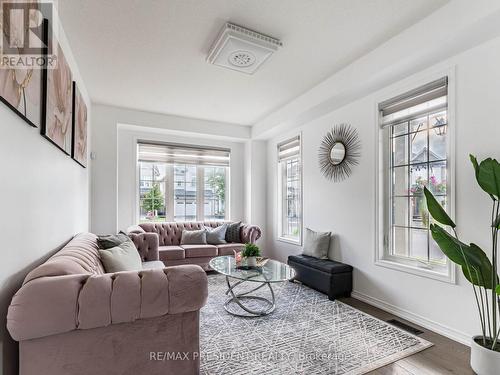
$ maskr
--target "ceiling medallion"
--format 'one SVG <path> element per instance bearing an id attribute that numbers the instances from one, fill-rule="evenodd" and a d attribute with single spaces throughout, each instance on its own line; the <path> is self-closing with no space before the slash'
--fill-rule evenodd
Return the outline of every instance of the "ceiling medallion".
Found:
<path id="1" fill-rule="evenodd" d="M 211 64 L 248 74 L 254 74 L 264 62 L 270 58 L 272 54 L 282 47 L 282 43 L 280 40 L 244 27 L 227 22 L 222 28 L 208 53 L 207 60 Z"/>

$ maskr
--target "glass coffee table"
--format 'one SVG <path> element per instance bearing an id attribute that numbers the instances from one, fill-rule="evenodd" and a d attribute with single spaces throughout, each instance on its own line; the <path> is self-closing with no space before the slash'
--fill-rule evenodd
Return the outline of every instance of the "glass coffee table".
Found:
<path id="1" fill-rule="evenodd" d="M 246 270 L 237 268 L 234 256 L 221 256 L 212 259 L 209 264 L 212 269 L 221 274 L 225 275 L 228 289 L 225 293 L 231 297 L 224 303 L 224 307 L 227 312 L 233 315 L 243 317 L 256 317 L 268 315 L 274 311 L 275 307 L 275 295 L 271 285 L 273 283 L 283 282 L 291 279 L 295 276 L 295 272 L 292 268 L 285 264 L 274 260 L 269 259 L 264 266 Z M 260 289 L 266 287 L 270 290 L 271 299 L 250 294 Z M 235 288 L 247 282 L 255 283 L 257 285 L 248 291 L 246 290 L 239 293 L 235 291 Z M 236 304 L 248 314 L 240 314 L 230 310 L 229 306 L 232 302 Z M 256 308 L 249 306 L 248 301 L 254 302 L 257 301 L 265 306 L 261 308 Z M 233 279 L 233 284 L 231 284 L 231 279 Z"/>

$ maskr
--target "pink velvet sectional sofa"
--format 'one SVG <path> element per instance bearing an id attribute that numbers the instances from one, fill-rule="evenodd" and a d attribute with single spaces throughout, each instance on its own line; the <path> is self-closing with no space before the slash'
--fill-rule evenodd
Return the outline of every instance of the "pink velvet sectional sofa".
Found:
<path id="1" fill-rule="evenodd" d="M 187 375 L 197 374 L 199 370 L 199 311 L 207 301 L 207 275 L 198 265 L 185 265 L 165 268 L 149 250 L 141 255 L 145 261 L 142 270 L 113 273 L 105 273 L 98 251 L 97 237 L 89 232 L 75 236 L 62 250 L 27 275 L 22 286 L 12 299 L 7 318 L 7 328 L 11 335 L 19 344 L 20 375 L 109 375 L 166 374 Z"/>
<path id="2" fill-rule="evenodd" d="M 175 222 L 153 223 L 145 223 L 130 227 L 127 231 L 145 261 L 161 260 L 166 266 L 170 266 L 186 264 L 196 264 L 201 266 L 204 270 L 209 270 L 209 262 L 213 257 L 225 255 L 233 255 L 234 250 L 242 251 L 245 243 L 255 243 L 261 236 L 261 230 L 258 226 L 252 225 L 242 224 L 240 228 L 241 243 L 229 243 L 217 245 L 204 244 L 194 245 L 181 245 L 182 230 L 198 230 L 203 228 L 204 226 L 214 228 L 225 223 L 220 221 L 214 222 L 209 222 Z"/>

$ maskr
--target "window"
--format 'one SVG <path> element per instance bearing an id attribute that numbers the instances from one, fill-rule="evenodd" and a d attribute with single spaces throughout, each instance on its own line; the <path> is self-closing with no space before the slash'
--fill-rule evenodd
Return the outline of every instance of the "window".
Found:
<path id="1" fill-rule="evenodd" d="M 174 221 L 195 221 L 197 218 L 197 166 L 188 164 L 174 164 L 174 212 Z"/>
<path id="2" fill-rule="evenodd" d="M 224 220 L 228 217 L 227 204 L 227 186 L 230 155 L 230 150 L 163 144 L 155 144 L 139 142 L 138 147 L 139 182 L 139 222 Z"/>
<path id="3" fill-rule="evenodd" d="M 381 238 L 378 260 L 382 263 L 387 263 L 407 269 L 414 269 L 415 273 L 428 274 L 447 280 L 453 278 L 451 265 L 432 238 L 429 229 L 431 219 L 427 210 L 423 191 L 425 186 L 434 194 L 446 211 L 451 212 L 450 162 L 450 148 L 448 112 L 448 78 L 442 78 L 402 95 L 379 104 L 381 124 L 381 160 L 384 164 L 380 188 L 383 207 L 379 207 L 379 231 Z"/>
<path id="4" fill-rule="evenodd" d="M 204 216 L 206 220 L 224 220 L 225 216 L 226 192 L 225 185 L 226 187 L 226 177 L 225 168 L 221 167 L 204 167 Z"/>
<path id="5" fill-rule="evenodd" d="M 302 234 L 302 179 L 301 156 L 301 149 L 300 136 L 296 137 L 278 145 L 278 158 L 279 180 L 278 186 L 279 202 L 279 221 L 278 225 L 279 231 L 279 239 L 299 244 L 301 244 Z"/>

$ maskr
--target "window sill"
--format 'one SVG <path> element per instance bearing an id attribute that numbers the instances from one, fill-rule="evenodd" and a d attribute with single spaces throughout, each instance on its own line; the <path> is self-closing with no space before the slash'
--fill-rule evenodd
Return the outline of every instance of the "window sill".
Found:
<path id="1" fill-rule="evenodd" d="M 290 238 L 284 237 L 278 237 L 277 239 L 278 241 L 294 245 L 298 246 L 302 246 L 302 241 L 300 240 L 295 240 Z"/>
<path id="2" fill-rule="evenodd" d="M 379 266 L 411 274 L 436 280 L 452 284 L 456 284 L 455 277 L 455 266 L 447 267 L 447 273 L 443 273 L 436 269 L 429 269 L 412 265 L 405 264 L 390 260 L 386 259 L 379 259 L 374 263 Z"/>

